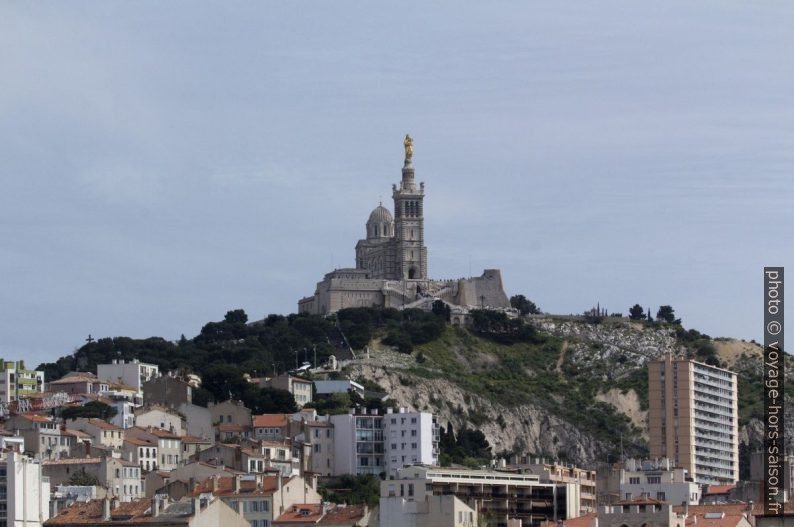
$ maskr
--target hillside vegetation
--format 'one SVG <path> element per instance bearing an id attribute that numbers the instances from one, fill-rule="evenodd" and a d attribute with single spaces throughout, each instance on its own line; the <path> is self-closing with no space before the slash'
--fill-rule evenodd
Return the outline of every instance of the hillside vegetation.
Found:
<path id="1" fill-rule="evenodd" d="M 242 375 L 262 376 L 283 372 L 306 360 L 323 364 L 331 354 L 350 360 L 350 348 L 368 351 L 347 362 L 342 375 L 349 375 L 371 389 L 388 393 L 393 404 L 435 412 L 444 428 L 442 436 L 451 460 L 472 454 L 531 453 L 584 464 L 617 459 L 621 455 L 647 454 L 647 361 L 669 353 L 731 368 L 739 374 L 742 454 L 758 445 L 760 434 L 762 351 L 756 344 L 712 338 L 681 327 L 680 322 L 633 321 L 616 317 L 559 317 L 536 315 L 519 320 L 490 311 L 474 311 L 470 329 L 449 325 L 449 311 L 439 304 L 433 311 L 360 308 L 342 310 L 334 316 L 273 315 L 251 324 L 242 310 L 229 311 L 222 321 L 207 323 L 194 338 L 172 342 L 156 337 L 146 339 L 104 338 L 86 345 L 52 363 L 40 365 L 49 381 L 74 370 L 96 371 L 96 365 L 116 359 L 136 359 L 157 364 L 163 369 L 181 369 L 201 375 L 204 384 L 195 394 L 196 403 L 238 397 L 256 412 L 280 412 L 294 409 L 290 396 L 281 390 L 261 389 L 247 382 Z M 383 404 L 344 397 L 316 403 L 323 410 L 338 411 L 348 404 Z M 794 385 L 787 383 L 787 395 L 794 393 Z"/>

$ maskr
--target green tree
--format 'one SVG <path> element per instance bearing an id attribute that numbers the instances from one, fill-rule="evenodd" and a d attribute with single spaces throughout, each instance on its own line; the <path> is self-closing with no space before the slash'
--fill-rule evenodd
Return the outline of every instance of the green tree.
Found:
<path id="1" fill-rule="evenodd" d="M 246 324 L 248 320 L 248 316 L 243 309 L 238 309 L 234 310 L 231 310 L 227 312 L 224 318 L 224 321 L 231 324 Z"/>
<path id="2" fill-rule="evenodd" d="M 644 314 L 644 310 L 640 304 L 636 304 L 629 309 L 629 318 L 632 320 L 642 320 L 645 318 Z"/>
<path id="3" fill-rule="evenodd" d="M 67 485 L 78 486 L 97 486 L 101 484 L 96 477 L 90 474 L 87 474 L 83 468 L 73 473 L 67 481 Z"/>
<path id="4" fill-rule="evenodd" d="M 658 320 L 670 323 L 674 323 L 676 320 L 674 309 L 669 305 L 662 305 L 657 312 L 656 318 Z"/>
<path id="5" fill-rule="evenodd" d="M 511 296 L 510 303 L 513 308 L 518 309 L 521 315 L 532 314 L 540 314 L 541 312 L 539 308 L 535 303 L 528 299 L 522 294 Z"/>
<path id="6" fill-rule="evenodd" d="M 83 406 L 67 407 L 62 410 L 61 415 L 64 419 L 87 418 L 96 418 L 104 420 L 111 420 L 117 413 L 117 409 L 104 403 L 97 401 L 90 401 Z"/>

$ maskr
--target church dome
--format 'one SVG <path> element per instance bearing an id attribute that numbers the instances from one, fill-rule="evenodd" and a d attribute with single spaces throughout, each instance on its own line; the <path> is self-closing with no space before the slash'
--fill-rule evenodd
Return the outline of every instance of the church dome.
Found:
<path id="1" fill-rule="evenodd" d="M 369 239 L 390 237 L 394 235 L 394 222 L 393 217 L 390 211 L 381 205 L 380 205 L 372 211 L 367 222 L 366 228 L 367 232 L 367 238 Z"/>
<path id="2" fill-rule="evenodd" d="M 381 205 L 380 205 L 372 211 L 369 217 L 368 223 L 389 223 L 393 222 L 393 217 L 390 211 Z"/>

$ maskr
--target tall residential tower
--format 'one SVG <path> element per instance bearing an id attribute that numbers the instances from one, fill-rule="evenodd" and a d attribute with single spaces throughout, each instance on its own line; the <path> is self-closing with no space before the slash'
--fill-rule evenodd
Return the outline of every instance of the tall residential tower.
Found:
<path id="1" fill-rule="evenodd" d="M 650 453 L 653 458 L 669 458 L 692 475 L 697 483 L 710 484 L 729 484 L 738 481 L 738 431 L 737 376 L 731 371 L 691 360 L 677 359 L 668 354 L 664 359 L 648 362 L 649 388 L 649 413 Z"/>

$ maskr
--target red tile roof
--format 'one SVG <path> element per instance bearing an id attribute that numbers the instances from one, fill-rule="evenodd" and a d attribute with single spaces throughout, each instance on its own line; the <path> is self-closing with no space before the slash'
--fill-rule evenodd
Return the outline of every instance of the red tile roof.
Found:
<path id="1" fill-rule="evenodd" d="M 252 418 L 254 428 L 282 428 L 287 426 L 287 415 L 283 414 L 264 414 L 260 415 L 254 415 Z"/>
<path id="2" fill-rule="evenodd" d="M 735 488 L 735 484 L 731 484 L 727 485 L 709 485 L 703 494 L 705 495 L 726 494 L 733 490 Z"/>
<path id="3" fill-rule="evenodd" d="M 271 495 L 278 489 L 278 483 L 277 476 L 261 476 L 262 483 L 259 487 L 258 481 L 253 479 L 241 479 L 238 493 L 234 491 L 234 477 L 211 477 L 194 486 L 189 496 L 198 496 L 203 493 L 211 492 L 216 496 L 266 495 Z M 215 490 L 213 490 L 213 480 L 215 480 Z M 287 479 L 282 479 L 283 484 L 286 483 Z"/>
<path id="4" fill-rule="evenodd" d="M 598 514 L 594 513 L 589 513 L 582 516 L 568 519 L 562 521 L 561 527 L 592 527 Z M 541 523 L 541 527 L 557 527 L 561 525 L 554 521 L 548 521 Z"/>
<path id="5" fill-rule="evenodd" d="M 744 513 L 748 513 L 747 504 L 743 503 L 733 503 L 731 504 L 697 505 L 688 507 L 688 515 L 686 521 L 686 525 L 692 527 L 734 527 L 746 517 Z M 683 512 L 684 507 L 678 506 L 673 508 L 677 512 Z"/>

